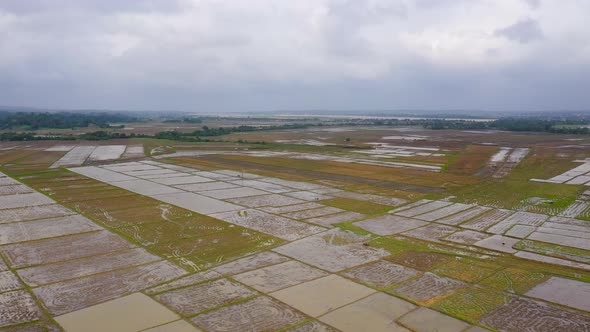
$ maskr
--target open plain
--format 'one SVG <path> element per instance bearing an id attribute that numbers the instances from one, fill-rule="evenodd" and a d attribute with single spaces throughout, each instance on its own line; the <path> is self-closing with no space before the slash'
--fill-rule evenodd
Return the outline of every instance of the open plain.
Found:
<path id="1" fill-rule="evenodd" d="M 269 144 L 187 143 L 140 139 L 93 145 L 75 142 L 0 144 L 0 331 L 479 331 L 590 331 L 590 251 L 590 202 L 586 184 L 587 141 L 567 141 L 564 135 L 504 133 L 494 137 L 483 131 L 439 131 L 410 128 L 371 129 L 339 127 L 297 131 L 270 131 L 264 135 Z M 354 137 L 353 149 L 341 147 L 343 137 Z M 249 139 L 257 133 L 231 134 L 227 138 Z"/>

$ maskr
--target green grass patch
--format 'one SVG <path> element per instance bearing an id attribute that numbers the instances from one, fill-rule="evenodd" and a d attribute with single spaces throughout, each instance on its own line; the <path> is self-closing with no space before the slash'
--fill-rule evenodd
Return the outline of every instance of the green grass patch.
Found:
<path id="1" fill-rule="evenodd" d="M 334 199 L 323 200 L 322 204 L 342 209 L 356 212 L 368 215 L 372 215 L 385 213 L 393 208 L 393 207 L 384 205 L 371 202 L 358 200 L 347 198 L 332 198 Z"/>
<path id="2" fill-rule="evenodd" d="M 481 317 L 506 303 L 510 300 L 510 295 L 486 289 L 471 287 L 457 292 L 435 304 L 433 308 L 452 316 L 462 319 L 473 324 L 477 323 Z"/>
<path id="3" fill-rule="evenodd" d="M 428 249 L 427 247 L 421 246 L 402 239 L 398 239 L 390 237 L 379 237 L 369 242 L 369 245 L 375 247 L 382 248 L 394 254 L 412 250 L 421 251 L 427 251 Z"/>
<path id="4" fill-rule="evenodd" d="M 177 152 L 173 146 L 179 144 L 179 142 L 161 139 L 142 138 L 137 140 L 137 144 L 143 144 L 144 148 L 144 153 L 146 156 L 150 156 L 171 153 Z"/>
<path id="5" fill-rule="evenodd" d="M 473 203 L 510 209 L 520 209 L 540 213 L 557 214 L 573 202 L 582 190 L 582 186 L 533 182 L 529 180 L 535 178 L 546 179 L 560 174 L 579 165 L 566 158 L 558 157 L 559 150 L 553 149 L 536 148 L 531 151 L 528 157 L 516 166 L 507 177 L 500 179 L 493 179 L 489 178 L 477 183 L 466 186 L 449 188 L 449 192 L 444 194 L 457 196 L 456 202 Z M 535 205 L 527 202 L 526 200 L 533 197 L 539 197 L 550 202 Z"/>
<path id="6" fill-rule="evenodd" d="M 353 222 L 345 222 L 341 223 L 337 223 L 332 225 L 346 231 L 350 231 L 356 234 L 362 236 L 371 235 L 373 234 L 369 232 L 360 227 L 354 225 Z"/>
<path id="7" fill-rule="evenodd" d="M 538 284 L 548 279 L 550 275 L 544 272 L 519 269 L 519 268 L 510 267 L 497 272 L 480 282 L 481 285 L 486 287 L 495 289 L 495 290 L 518 294 L 523 294 Z"/>
<path id="8" fill-rule="evenodd" d="M 585 282 L 590 282 L 590 271 L 581 270 L 575 268 L 557 265 L 522 259 L 514 256 L 503 256 L 498 258 L 498 262 L 503 265 L 508 267 L 531 272 L 540 272 L 547 275 L 556 275 Z"/>
<path id="9" fill-rule="evenodd" d="M 379 237 L 369 242 L 369 245 L 376 247 L 382 248 L 391 252 L 392 253 L 398 253 L 406 251 L 412 251 L 431 252 L 437 254 L 441 254 L 450 257 L 455 257 L 476 258 L 485 253 L 474 247 L 467 250 L 449 245 L 436 243 L 400 236 L 393 236 Z"/>
<path id="10" fill-rule="evenodd" d="M 468 282 L 475 282 L 485 278 L 491 275 L 496 271 L 501 268 L 501 266 L 490 262 L 477 261 L 472 259 L 467 259 L 460 257 L 456 257 L 456 258 L 445 263 L 433 270 L 435 273 L 456 279 Z"/>
<path id="11" fill-rule="evenodd" d="M 531 178 L 545 178 L 550 177 L 544 169 L 544 164 L 540 160 L 538 165 L 525 161 L 515 168 L 509 176 L 503 179 L 488 179 L 478 183 L 458 188 L 451 188 L 449 193 L 457 197 L 454 201 L 468 203 L 473 203 L 510 209 L 522 209 L 533 212 L 555 214 L 563 210 L 573 202 L 582 190 L 581 186 L 561 184 L 541 183 L 530 181 Z M 546 200 L 550 202 L 534 205 L 526 202 L 528 198 L 538 197 Z M 566 170 L 574 167 L 567 163 L 568 166 L 561 165 L 561 170 Z M 553 174 L 556 172 L 549 172 Z"/>

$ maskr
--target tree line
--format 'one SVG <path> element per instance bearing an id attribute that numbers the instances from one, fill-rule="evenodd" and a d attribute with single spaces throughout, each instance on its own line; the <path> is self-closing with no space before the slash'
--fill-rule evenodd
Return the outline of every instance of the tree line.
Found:
<path id="1" fill-rule="evenodd" d="M 139 122 L 140 118 L 119 113 L 73 113 L 65 112 L 51 113 L 47 112 L 43 113 L 37 112 L 0 112 L 0 129 L 18 129 L 25 130 L 56 129 L 83 128 L 94 125 L 100 128 L 120 128 L 123 126 L 110 126 L 111 123 Z"/>
<path id="2" fill-rule="evenodd" d="M 273 130 L 302 129 L 313 127 L 353 126 L 421 126 L 428 129 L 441 130 L 447 129 L 464 130 L 490 129 L 512 131 L 546 132 L 568 134 L 590 134 L 587 120 L 582 120 L 526 118 L 502 118 L 491 121 L 477 121 L 466 119 L 457 120 L 437 119 L 356 119 L 336 121 L 327 123 L 293 123 L 265 126 L 255 126 L 245 125 L 233 127 L 225 127 L 211 128 L 205 125 L 200 129 L 189 132 L 171 131 L 162 131 L 153 135 L 117 133 L 104 130 L 86 133 L 77 136 L 61 134 L 38 135 L 31 131 L 23 132 L 8 132 L 0 133 L 0 141 L 47 140 L 72 140 L 76 139 L 93 140 L 105 140 L 119 138 L 148 137 L 152 138 L 194 142 L 209 141 L 209 137 L 214 137 L 234 133 Z M 100 124 L 106 124 L 110 122 L 141 121 L 140 119 L 122 114 L 88 114 L 54 113 L 56 122 L 52 123 L 40 121 L 35 123 L 39 126 L 43 125 L 66 126 L 71 126 L 75 124 L 80 127 L 93 123 L 102 128 Z M 48 119 L 52 117 L 41 116 L 37 117 L 29 114 L 48 114 L 46 113 L 25 113 L 29 116 L 17 117 L 0 117 L 0 129 L 10 128 L 14 126 L 21 127 L 33 118 Z M 9 124 L 4 123 L 4 119 L 29 119 L 20 122 L 15 120 Z M 67 118 L 73 116 L 72 121 L 62 122 L 57 121 L 61 117 Z"/>

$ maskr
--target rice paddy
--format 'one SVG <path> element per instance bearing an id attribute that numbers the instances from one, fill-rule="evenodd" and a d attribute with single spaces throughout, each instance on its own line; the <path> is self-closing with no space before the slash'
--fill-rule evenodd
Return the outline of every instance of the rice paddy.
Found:
<path id="1" fill-rule="evenodd" d="M 50 144 L 34 149 L 20 144 L 0 152 L 0 328 L 79 331 L 84 321 L 108 312 L 112 320 L 96 325 L 97 329 L 129 324 L 129 330 L 162 329 L 196 331 L 252 330 L 257 331 L 355 331 L 369 326 L 376 331 L 433 329 L 433 320 L 453 331 L 506 330 L 584 330 L 590 326 L 590 311 L 585 300 L 590 280 L 590 223 L 586 221 L 589 197 L 582 184 L 534 182 L 530 179 L 555 177 L 571 168 L 572 158 L 564 160 L 542 146 L 517 146 L 503 142 L 502 148 L 451 143 L 439 136 L 422 133 L 397 135 L 383 134 L 365 139 L 373 149 L 320 151 L 318 145 L 307 145 L 299 151 L 283 151 L 272 145 L 270 149 L 230 150 L 192 148 L 143 142 L 86 145 L 70 142 Z M 398 163 L 429 165 L 449 163 L 435 173 L 427 167 L 398 167 Z M 134 326 L 121 313 L 129 316 L 154 313 Z M 158 154 L 158 158 L 145 157 L 144 150 Z M 581 152 L 576 152 L 574 160 L 585 160 Z M 135 312 L 121 303 L 135 303 Z M 534 165 L 546 161 L 545 170 Z"/>

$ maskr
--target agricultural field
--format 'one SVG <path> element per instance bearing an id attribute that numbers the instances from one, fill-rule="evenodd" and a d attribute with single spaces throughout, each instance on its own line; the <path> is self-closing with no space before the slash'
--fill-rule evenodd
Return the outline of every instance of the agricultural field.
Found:
<path id="1" fill-rule="evenodd" d="M 573 140 L 573 135 L 504 132 L 488 130 L 431 130 L 415 127 L 328 127 L 223 134 L 217 142 L 186 142 L 141 138 L 96 141 L 34 141 L 0 143 L 0 331 L 460 331 L 590 331 L 590 208 L 588 139 Z M 155 132 L 170 123 L 144 129 Z"/>

